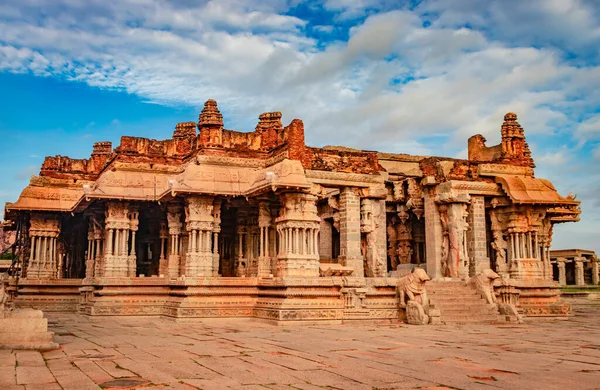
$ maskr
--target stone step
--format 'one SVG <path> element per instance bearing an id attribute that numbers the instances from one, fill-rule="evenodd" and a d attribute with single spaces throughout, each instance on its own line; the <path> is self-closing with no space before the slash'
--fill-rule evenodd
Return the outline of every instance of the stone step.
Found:
<path id="1" fill-rule="evenodd" d="M 469 324 L 488 324 L 497 323 L 498 321 L 497 317 L 492 317 L 488 318 L 475 319 L 469 318 L 470 319 L 465 318 L 458 318 L 442 319 L 441 321 L 444 323 L 448 324 L 452 323 Z"/>
<path id="2" fill-rule="evenodd" d="M 440 305 L 433 303 L 429 305 L 443 311 L 460 311 L 471 312 L 478 311 L 476 312 L 485 311 L 495 312 L 498 310 L 494 307 L 491 307 L 486 304 L 480 304 L 482 305 L 476 304 L 466 306 L 460 304 L 444 305 Z"/>
<path id="3" fill-rule="evenodd" d="M 435 300 L 435 301 L 452 303 L 453 302 L 467 301 L 471 302 L 480 299 L 482 299 L 480 294 L 475 294 L 428 294 L 430 300 Z"/>
<path id="4" fill-rule="evenodd" d="M 467 309 L 455 308 L 439 308 L 442 315 L 446 314 L 450 315 L 455 314 L 468 314 L 472 315 L 483 314 L 492 314 L 497 315 L 499 311 L 485 307 L 479 307 L 477 308 L 471 307 Z"/>
<path id="5" fill-rule="evenodd" d="M 431 307 L 439 310 L 441 323 L 450 324 L 489 324 L 501 322 L 506 322 L 504 316 L 499 315 L 498 311 L 495 305 L 488 304 L 484 298 L 474 289 L 461 281 L 441 281 L 437 282 L 428 282 L 427 287 Z"/>

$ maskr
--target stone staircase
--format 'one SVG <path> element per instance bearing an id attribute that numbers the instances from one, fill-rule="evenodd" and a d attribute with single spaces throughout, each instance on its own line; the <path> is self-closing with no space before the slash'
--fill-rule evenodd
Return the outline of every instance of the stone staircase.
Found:
<path id="1" fill-rule="evenodd" d="M 488 324 L 506 321 L 504 317 L 500 315 L 496 306 L 488 304 L 486 301 L 475 289 L 468 286 L 462 281 L 431 281 L 427 282 L 426 287 L 430 302 L 430 308 L 439 310 L 441 314 L 440 320 L 444 324 Z"/>

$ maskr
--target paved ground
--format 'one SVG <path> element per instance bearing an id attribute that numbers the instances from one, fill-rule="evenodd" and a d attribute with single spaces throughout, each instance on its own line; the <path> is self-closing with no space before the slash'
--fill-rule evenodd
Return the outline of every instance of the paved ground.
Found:
<path id="1" fill-rule="evenodd" d="M 159 319 L 90 319 L 73 315 L 49 316 L 62 349 L 43 353 L 28 351 L 0 351 L 0 389 L 7 390 L 124 388 L 167 389 L 355 389 L 395 389 L 418 388 L 483 389 L 499 388 L 522 389 L 600 389 L 600 306 L 576 306 L 576 315 L 572 320 L 497 326 L 410 326 L 405 324 L 280 327 L 244 320 L 213 320 L 190 324 L 181 324 Z"/>

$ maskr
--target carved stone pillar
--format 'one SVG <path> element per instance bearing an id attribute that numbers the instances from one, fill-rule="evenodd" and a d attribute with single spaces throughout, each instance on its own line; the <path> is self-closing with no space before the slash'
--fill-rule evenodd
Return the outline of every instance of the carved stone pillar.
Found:
<path id="1" fill-rule="evenodd" d="M 560 286 L 566 286 L 566 259 L 562 258 L 557 258 L 556 262 L 558 270 L 558 282 Z"/>
<path id="2" fill-rule="evenodd" d="M 89 215 L 88 238 L 88 249 L 86 261 L 86 278 L 89 278 L 101 276 L 101 272 L 103 257 L 102 248 L 105 234 L 100 215 L 95 214 Z"/>
<path id="3" fill-rule="evenodd" d="M 190 241 L 186 255 L 185 271 L 185 275 L 189 277 L 204 276 L 213 276 L 213 262 L 212 243 L 213 225 L 214 219 L 213 214 L 214 202 L 214 198 L 209 196 L 191 196 L 186 199 L 186 228 Z"/>
<path id="4" fill-rule="evenodd" d="M 599 284 L 599 276 L 600 278 L 599 271 L 599 264 L 600 266 L 598 259 L 594 257 L 594 258 L 591 259 L 592 263 L 592 284 L 596 286 L 597 285 Z"/>
<path id="5" fill-rule="evenodd" d="M 320 219 L 317 214 L 316 196 L 298 193 L 286 193 L 281 195 L 281 202 L 283 206 L 280 211 L 280 215 L 276 220 L 279 239 L 278 268 L 278 277 L 319 277 L 319 259 L 317 237 L 319 231 Z M 360 213 L 357 220 L 357 229 L 358 235 L 360 230 Z"/>
<path id="6" fill-rule="evenodd" d="M 361 233 L 366 234 L 367 247 L 366 254 L 366 272 L 368 277 L 382 277 L 387 274 L 386 239 L 386 225 L 385 200 L 365 198 L 361 200 Z"/>
<path id="7" fill-rule="evenodd" d="M 181 239 L 183 225 L 181 221 L 182 211 L 181 206 L 173 204 L 168 206 L 167 211 L 167 225 L 169 237 L 169 242 L 166 249 L 167 253 L 167 269 L 165 273 L 169 278 L 177 278 L 180 274 L 180 270 L 182 257 L 180 241 Z"/>
<path id="8" fill-rule="evenodd" d="M 168 251 L 169 245 L 169 233 L 167 221 L 161 222 L 161 226 L 159 234 L 160 240 L 160 245 L 159 268 L 159 276 L 162 277 L 168 275 L 168 259 L 169 255 Z"/>
<path id="9" fill-rule="evenodd" d="M 575 284 L 578 286 L 583 286 L 585 285 L 584 272 L 584 262 L 585 258 L 583 257 L 574 257 L 575 267 Z"/>
<path id="10" fill-rule="evenodd" d="M 425 232 L 426 258 L 426 267 L 427 273 L 433 280 L 443 276 L 442 257 L 448 254 L 444 252 L 447 245 L 447 228 L 441 220 L 441 216 L 435 201 L 435 187 L 426 187 L 424 191 Z"/>
<path id="11" fill-rule="evenodd" d="M 138 229 L 139 223 L 139 212 L 137 206 L 131 206 L 128 214 L 128 218 L 130 223 L 129 228 L 130 233 L 126 235 L 128 239 L 131 234 L 131 248 L 130 252 L 127 257 L 128 275 L 130 277 L 135 277 L 137 269 L 136 240 L 136 234 Z M 126 244 L 125 250 L 128 251 L 128 245 Z"/>
<path id="12" fill-rule="evenodd" d="M 219 234 L 221 231 L 221 199 L 215 199 L 213 205 L 213 228 L 212 230 L 213 234 L 212 263 L 212 276 L 219 276 L 219 262 L 220 258 L 219 247 Z"/>
<path id="13" fill-rule="evenodd" d="M 490 260 L 487 254 L 487 237 L 485 205 L 485 200 L 483 196 L 479 196 L 471 195 L 470 210 L 468 216 L 469 228 L 467 231 L 467 241 L 468 255 L 471 260 L 469 264 L 469 276 L 474 276 L 484 270 L 490 268 Z"/>
<path id="14" fill-rule="evenodd" d="M 46 278 L 53 279 L 59 277 L 58 262 L 59 255 L 57 242 L 60 231 L 60 223 L 56 216 L 31 213 L 29 234 L 31 242 L 30 255 L 27 265 L 27 278 Z"/>
<path id="15" fill-rule="evenodd" d="M 235 245 L 237 250 L 237 254 L 234 266 L 235 275 L 239 277 L 247 275 L 248 265 L 248 260 L 246 250 L 248 238 L 247 231 L 247 220 L 245 214 L 238 212 L 237 221 L 237 228 L 236 233 L 237 239 Z"/>
<path id="16" fill-rule="evenodd" d="M 272 274 L 271 265 L 270 241 L 270 231 L 272 223 L 270 205 L 267 201 L 259 202 L 259 207 L 258 224 L 260 232 L 259 241 L 259 251 L 258 274 L 259 277 L 268 277 Z"/>
<path id="17" fill-rule="evenodd" d="M 104 277 L 125 277 L 130 276 L 130 266 L 128 256 L 128 235 L 130 226 L 128 202 L 111 201 L 107 203 L 107 207 L 105 215 L 105 222 L 107 235 L 106 242 L 104 268 L 101 272 Z"/>
<path id="18" fill-rule="evenodd" d="M 85 278 L 91 278 L 94 276 L 95 264 L 95 245 L 92 216 L 90 217 L 88 228 L 88 233 L 87 235 L 88 243 L 86 255 L 86 269 Z"/>
<path id="19" fill-rule="evenodd" d="M 466 244 L 466 233 L 468 226 L 466 219 L 467 217 L 467 207 L 466 203 L 448 203 L 439 206 L 440 218 L 443 230 L 442 261 L 443 274 L 445 277 L 458 278 L 464 278 L 468 277 L 469 271 L 469 261 Z"/>
<path id="20" fill-rule="evenodd" d="M 342 265 L 353 268 L 354 269 L 353 276 L 364 277 L 364 271 L 363 258 L 360 247 L 361 241 L 360 230 L 361 232 L 360 219 L 360 199 L 355 188 L 346 187 L 341 190 L 339 202 L 340 210 L 340 254 L 339 258 Z"/>

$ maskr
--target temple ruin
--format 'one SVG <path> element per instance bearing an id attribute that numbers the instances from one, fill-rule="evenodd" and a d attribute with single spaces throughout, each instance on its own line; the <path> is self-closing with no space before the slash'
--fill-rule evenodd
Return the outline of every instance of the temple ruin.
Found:
<path id="1" fill-rule="evenodd" d="M 246 133 L 223 129 L 223 118 L 214 100 L 206 101 L 198 122 L 177 123 L 172 138 L 160 141 L 124 135 L 115 149 L 110 142 L 96 142 L 89 159 L 74 159 L 62 156 L 46 157 L 39 175 L 33 177 L 16 202 L 6 204 L 4 229 L 16 231 L 17 261 L 13 271 L 19 276 L 13 297 L 15 305 L 53 311 L 70 311 L 92 316 L 115 315 L 151 315 L 184 319 L 212 317 L 249 317 L 276 322 L 393 319 L 401 315 L 396 294 L 397 278 L 422 267 L 433 281 L 453 283 L 490 268 L 503 278 L 495 290 L 501 302 L 513 303 L 524 316 L 565 316 L 569 307 L 561 302 L 549 256 L 554 223 L 579 221 L 579 202 L 571 196 L 561 197 L 549 181 L 534 177 L 534 163 L 516 114 L 507 113 L 501 126 L 501 144 L 487 148 L 481 134 L 468 139 L 468 160 L 376 152 L 337 147 L 316 148 L 305 145 L 303 121 L 295 119 L 284 128 L 279 111 L 260 114 L 255 131 Z"/>

